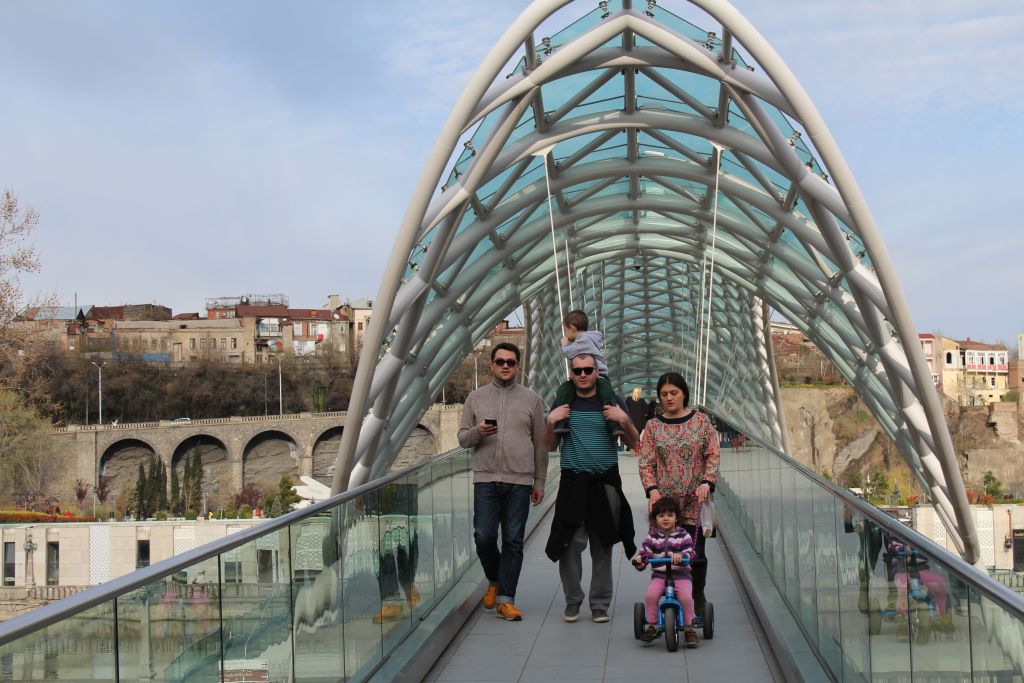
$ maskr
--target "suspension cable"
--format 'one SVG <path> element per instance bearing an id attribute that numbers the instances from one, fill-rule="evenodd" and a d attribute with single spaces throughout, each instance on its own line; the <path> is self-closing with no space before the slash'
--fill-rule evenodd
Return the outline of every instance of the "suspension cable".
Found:
<path id="1" fill-rule="evenodd" d="M 715 176 L 715 189 L 713 214 L 712 237 L 710 260 L 707 311 L 707 329 L 705 337 L 705 350 L 703 356 L 704 363 L 703 376 L 701 384 L 701 405 L 706 405 L 706 396 L 710 338 L 710 330 L 712 314 L 713 286 L 714 282 L 716 250 L 718 205 L 719 195 L 719 181 L 722 155 L 725 149 L 712 141 L 713 146 L 717 152 L 717 160 Z"/>
<path id="2" fill-rule="evenodd" d="M 556 290 L 559 308 L 559 326 L 565 317 L 559 271 L 559 264 L 557 252 L 557 241 L 556 241 L 549 168 L 548 163 L 548 155 L 553 149 L 553 145 L 534 153 L 533 156 L 542 158 L 545 172 L 550 229 L 556 281 Z M 566 375 L 567 377 L 569 368 L 568 359 L 564 359 Z M 568 266 L 568 251 L 566 250 L 567 277 L 569 277 Z"/>
<path id="3" fill-rule="evenodd" d="M 573 273 L 570 264 L 570 255 L 567 237 L 564 237 L 564 243 L 567 278 L 570 309 L 574 311 L 576 307 L 574 303 L 573 290 L 573 286 L 572 282 L 573 278 Z M 549 210 L 550 208 L 550 188 L 549 190 Z"/>

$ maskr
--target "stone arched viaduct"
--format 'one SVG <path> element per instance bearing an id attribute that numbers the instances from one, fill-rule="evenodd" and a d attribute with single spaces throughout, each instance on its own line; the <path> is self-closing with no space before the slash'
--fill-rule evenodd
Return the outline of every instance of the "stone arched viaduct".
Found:
<path id="1" fill-rule="evenodd" d="M 80 479 L 96 484 L 104 454 L 120 443 L 132 441 L 146 445 L 170 469 L 176 451 L 189 440 L 198 437 L 207 437 L 223 443 L 232 473 L 231 482 L 236 490 L 243 487 L 244 457 L 247 446 L 262 436 L 279 433 L 293 443 L 298 456 L 298 475 L 313 476 L 314 449 L 320 441 L 344 428 L 346 421 L 346 412 L 306 413 L 278 416 L 262 416 L 191 420 L 187 422 L 166 421 L 109 425 L 71 426 L 55 429 L 52 436 L 55 455 L 69 461 L 65 473 L 70 482 Z M 456 435 L 461 406 L 436 405 L 422 417 L 419 425 L 431 438 L 434 453 L 421 452 L 419 456 L 438 454 L 457 447 Z M 335 464 L 332 452 L 329 464 Z"/>

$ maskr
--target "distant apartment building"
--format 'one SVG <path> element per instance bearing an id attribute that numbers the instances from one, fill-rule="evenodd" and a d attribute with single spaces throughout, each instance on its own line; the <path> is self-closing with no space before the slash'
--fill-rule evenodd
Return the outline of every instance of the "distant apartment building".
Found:
<path id="1" fill-rule="evenodd" d="M 349 362 L 356 363 L 359 343 L 368 328 L 373 302 L 366 299 L 342 302 L 337 295 L 332 295 L 326 308 L 288 308 L 288 297 L 281 294 L 237 296 L 206 299 L 206 317 L 194 312 L 172 315 L 171 309 L 155 304 L 111 306 L 50 307 L 27 310 L 15 323 L 19 332 L 38 341 L 49 341 L 63 350 L 116 360 L 137 360 L 147 362 L 185 364 L 203 360 L 237 363 L 271 362 L 280 354 L 307 356 L 331 352 L 342 353 Z"/>
<path id="2" fill-rule="evenodd" d="M 963 369 L 965 401 L 967 405 L 987 405 L 1001 400 L 1003 394 L 1008 390 L 1009 370 L 1009 352 L 1003 344 L 988 344 L 968 339 L 958 341 Z"/>
<path id="3" fill-rule="evenodd" d="M 918 336 L 931 378 L 932 384 L 941 391 L 943 386 L 941 348 L 941 342 L 937 339 L 935 335 L 928 333 L 919 333 Z"/>
<path id="4" fill-rule="evenodd" d="M 936 336 L 937 344 L 942 361 L 941 365 L 942 371 L 941 387 L 943 394 L 958 405 L 966 405 L 965 380 L 960 346 L 956 340 L 941 336 Z"/>
<path id="5" fill-rule="evenodd" d="M 30 308 L 16 318 L 12 324 L 12 328 L 15 333 L 38 342 L 51 343 L 63 349 L 67 348 L 66 332 L 70 324 L 82 324 L 91 313 L 93 306 L 89 305 L 81 306 L 50 306 Z M 70 350 L 74 351 L 73 346 Z"/>
<path id="6" fill-rule="evenodd" d="M 324 308 L 337 315 L 337 319 L 343 324 L 344 333 L 339 341 L 341 351 L 347 355 L 352 363 L 356 362 L 362 345 L 362 341 L 368 329 L 373 310 L 373 301 L 364 297 L 353 301 L 347 299 L 343 302 L 339 294 L 330 294 Z"/>
<path id="7" fill-rule="evenodd" d="M 321 353 L 328 350 L 347 354 L 350 347 L 351 324 L 344 312 L 326 309 L 289 309 L 286 320 L 291 329 L 291 353 L 297 356 L 306 356 Z"/>
<path id="8" fill-rule="evenodd" d="M 172 318 L 172 309 L 158 304 L 135 304 L 133 305 L 105 306 L 93 306 L 89 312 L 85 314 L 86 320 L 95 321 L 153 321 L 166 320 Z"/>
<path id="9" fill-rule="evenodd" d="M 958 340 L 928 333 L 918 335 L 934 384 L 947 399 L 961 406 L 979 406 L 999 402 L 1008 389 L 1010 376 L 1009 351 L 1002 344 L 988 344 L 970 339 Z"/>
<path id="10" fill-rule="evenodd" d="M 771 321 L 769 324 L 770 335 L 775 336 L 784 336 L 798 334 L 802 334 L 797 326 L 788 322 L 776 321 Z"/>

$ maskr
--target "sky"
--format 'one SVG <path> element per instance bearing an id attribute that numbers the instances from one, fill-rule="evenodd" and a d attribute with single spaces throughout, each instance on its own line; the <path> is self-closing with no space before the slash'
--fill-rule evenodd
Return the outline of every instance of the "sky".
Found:
<path id="1" fill-rule="evenodd" d="M 451 107 L 481 59 L 527 3 L 513 0 L 354 2 L 180 1 L 3 0 L 0 5 L 0 182 L 41 215 L 35 238 L 43 268 L 22 280 L 27 294 L 97 305 L 157 302 L 180 312 L 204 310 L 206 298 L 253 293 L 286 293 L 293 307 L 320 307 L 331 292 L 354 299 L 374 296 L 405 205 Z M 1018 208 L 1024 149 L 1024 4 L 1016 0 L 733 0 L 789 65 L 819 109 L 857 179 L 884 238 L 918 330 L 1011 344 L 1024 328 L 1024 237 Z M 595 5 L 582 0 L 551 21 L 556 29 Z M 677 10 L 686 3 L 663 0 L 660 5 Z"/>

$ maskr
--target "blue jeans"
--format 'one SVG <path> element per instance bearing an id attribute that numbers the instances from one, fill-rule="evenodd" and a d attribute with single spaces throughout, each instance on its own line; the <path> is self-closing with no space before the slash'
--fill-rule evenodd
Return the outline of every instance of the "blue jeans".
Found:
<path id="1" fill-rule="evenodd" d="M 513 603 L 523 562 L 525 528 L 529 510 L 532 485 L 526 485 L 490 482 L 474 484 L 474 537 L 477 553 L 489 583 L 498 586 L 498 603 Z M 501 528 L 501 547 L 499 552 L 498 539 L 499 523 Z"/>

